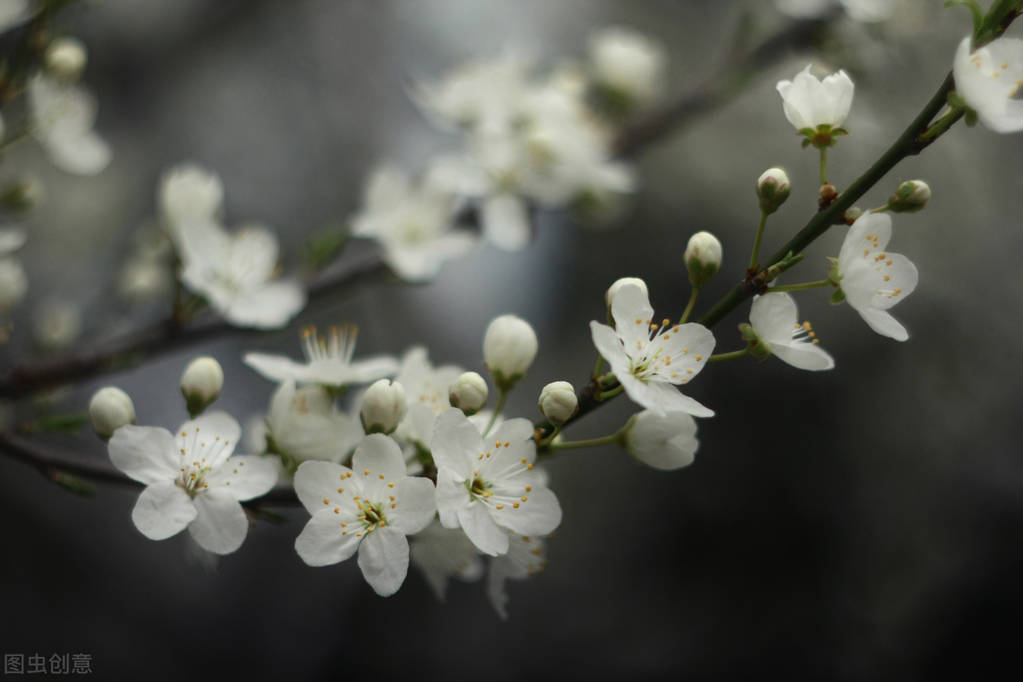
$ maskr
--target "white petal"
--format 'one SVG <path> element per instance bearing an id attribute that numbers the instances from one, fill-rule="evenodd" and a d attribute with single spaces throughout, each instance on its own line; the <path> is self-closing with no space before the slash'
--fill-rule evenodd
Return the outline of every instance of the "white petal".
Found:
<path id="1" fill-rule="evenodd" d="M 365 202 L 371 207 L 387 207 L 401 201 L 409 192 L 409 182 L 407 176 L 401 169 L 394 166 L 386 165 L 374 169 L 367 181 L 364 193 Z"/>
<path id="2" fill-rule="evenodd" d="M 52 134 L 45 138 L 45 146 L 53 163 L 63 170 L 78 175 L 94 175 L 102 171 L 110 162 L 112 155 L 109 145 L 93 131 L 90 130 L 82 133 L 68 134 Z"/>
<path id="3" fill-rule="evenodd" d="M 108 444 L 108 452 L 114 466 L 134 480 L 148 484 L 171 481 L 179 474 L 180 459 L 177 446 L 173 437 L 166 429 L 154 427 L 142 427 L 126 424 L 115 431 Z"/>
<path id="4" fill-rule="evenodd" d="M 199 513 L 194 521 L 188 526 L 190 535 L 203 548 L 216 554 L 227 554 L 236 551 L 241 545 L 247 534 L 249 523 L 242 506 L 231 494 L 210 488 L 196 495 L 192 502 Z"/>
<path id="5" fill-rule="evenodd" d="M 434 433 L 430 443 L 430 448 L 438 469 L 449 469 L 463 478 L 469 475 L 473 469 L 472 460 L 482 448 L 482 440 L 478 431 L 463 413 L 455 408 L 448 408 L 437 417 L 434 427 Z"/>
<path id="6" fill-rule="evenodd" d="M 294 487 L 296 495 L 310 514 L 315 515 L 326 508 L 332 508 L 339 505 L 345 507 L 351 505 L 353 496 L 362 491 L 354 492 L 352 482 L 354 478 L 350 468 L 331 462 L 310 460 L 303 462 L 298 466 L 294 478 Z"/>
<path id="7" fill-rule="evenodd" d="M 597 351 L 611 364 L 614 371 L 623 371 L 627 372 L 630 365 L 630 360 L 616 330 L 608 326 L 592 320 L 590 324 L 592 340 Z"/>
<path id="8" fill-rule="evenodd" d="M 769 344 L 790 342 L 792 338 L 794 329 L 798 321 L 798 315 L 795 301 L 789 293 L 780 292 L 754 297 L 749 318 L 752 326 L 758 335 Z"/>
<path id="9" fill-rule="evenodd" d="M 854 261 L 843 274 L 842 288 L 850 305 L 859 310 L 866 308 L 889 309 L 915 290 L 919 276 L 916 266 L 903 255 L 892 253 L 882 253 L 875 259 Z"/>
<path id="10" fill-rule="evenodd" d="M 379 596 L 389 596 L 397 592 L 403 583 L 407 573 L 409 558 L 409 548 L 407 539 L 403 533 L 395 529 L 384 527 L 372 531 L 364 540 L 359 548 L 358 564 L 367 582 Z"/>
<path id="11" fill-rule="evenodd" d="M 1019 88 L 1018 84 L 1023 78 L 1023 41 L 1012 38 L 999 38 L 972 52 L 970 37 L 961 40 L 954 59 L 953 70 L 957 89 L 970 107 L 976 110 L 982 123 L 995 132 L 1008 133 L 1023 130 L 1023 101 L 1017 98 Z"/>
<path id="12" fill-rule="evenodd" d="M 464 479 L 458 479 L 451 469 L 442 469 L 438 471 L 436 493 L 436 504 L 442 526 L 451 529 L 460 527 L 458 512 L 470 502 L 471 498 L 469 493 L 464 484 Z"/>
<path id="13" fill-rule="evenodd" d="M 273 456 L 231 456 L 205 478 L 210 487 L 209 491 L 217 490 L 227 494 L 239 501 L 245 501 L 266 494 L 276 485 L 279 473 L 278 458 Z"/>
<path id="14" fill-rule="evenodd" d="M 162 540 L 177 534 L 196 518 L 197 510 L 189 496 L 182 488 L 171 482 L 161 482 L 147 486 L 140 495 L 132 512 L 132 519 L 139 531 L 152 540 Z"/>
<path id="15" fill-rule="evenodd" d="M 814 371 L 831 370 L 835 365 L 833 358 L 825 351 L 817 345 L 806 341 L 800 341 L 787 344 L 771 344 L 771 353 L 788 364 L 799 369 Z"/>
<path id="16" fill-rule="evenodd" d="M 244 363 L 269 380 L 280 382 L 290 379 L 296 381 L 307 381 L 308 365 L 304 363 L 298 363 L 284 356 L 259 353 L 248 353 L 243 356 Z"/>
<path id="17" fill-rule="evenodd" d="M 457 514 L 459 524 L 476 547 L 483 553 L 496 556 L 508 551 L 508 535 L 497 526 L 488 509 L 484 504 L 475 501 L 458 509 Z"/>
<path id="18" fill-rule="evenodd" d="M 393 490 L 395 508 L 385 510 L 389 525 L 407 535 L 412 535 L 421 531 L 428 526 L 434 518 L 437 506 L 436 497 L 436 488 L 429 479 L 405 477 L 397 482 Z"/>
<path id="19" fill-rule="evenodd" d="M 498 248 L 509 251 L 517 251 L 522 249 L 529 243 L 531 236 L 531 226 L 526 206 L 523 200 L 515 196 L 507 194 L 498 194 L 484 200 L 480 208 L 484 237 Z"/>
<path id="20" fill-rule="evenodd" d="M 908 332 L 903 325 L 896 320 L 888 311 L 871 308 L 865 308 L 856 310 L 868 325 L 877 333 L 884 336 L 889 337 L 897 341 L 907 341 L 909 336 Z"/>
<path id="21" fill-rule="evenodd" d="M 390 356 L 378 356 L 351 362 L 348 367 L 348 379 L 346 383 L 369 383 L 384 377 L 393 376 L 398 370 L 399 366 L 397 360 Z"/>
<path id="22" fill-rule="evenodd" d="M 518 508 L 506 504 L 501 510 L 494 509 L 492 513 L 498 524 L 521 535 L 545 535 L 554 531 L 560 524 L 562 517 L 562 511 L 559 503 L 554 493 L 545 486 L 532 486 L 532 490 L 523 495 L 520 499 Z M 520 500 L 527 497 L 526 501 Z"/>
<path id="23" fill-rule="evenodd" d="M 691 464 L 699 444 L 696 435 L 697 428 L 695 420 L 687 414 L 676 412 L 659 415 L 650 411 L 644 411 L 635 416 L 632 425 L 626 435 L 626 450 L 644 464 L 660 470 L 674 470 Z"/>
<path id="24" fill-rule="evenodd" d="M 697 417 L 709 417 L 714 416 L 714 411 L 706 407 L 694 399 L 679 392 L 675 385 L 664 381 L 655 381 L 643 382 L 628 373 L 618 375 L 618 379 L 628 396 L 639 405 L 660 414 L 668 412 L 685 412 Z"/>
<path id="25" fill-rule="evenodd" d="M 21 247 L 25 242 L 27 238 L 26 232 L 22 229 L 18 228 L 10 228 L 8 229 L 0 229 L 0 255 L 4 255 L 14 251 Z"/>
<path id="26" fill-rule="evenodd" d="M 615 330 L 626 346 L 626 350 L 631 356 L 632 350 L 638 340 L 645 344 L 650 338 L 649 326 L 652 320 L 654 311 L 649 302 L 648 292 L 636 285 L 631 283 L 620 287 L 614 297 L 611 308 L 612 318 L 615 322 Z"/>
<path id="27" fill-rule="evenodd" d="M 342 527 L 339 517 L 329 509 L 322 509 L 314 514 L 295 541 L 295 549 L 301 559 L 311 566 L 325 566 L 343 561 L 353 556 L 363 538 L 354 534 L 355 524 L 350 524 L 351 529 Z"/>
<path id="28" fill-rule="evenodd" d="M 226 310 L 221 311 L 227 320 L 237 326 L 265 329 L 273 329 L 283 327 L 306 305 L 306 294 L 304 289 L 297 281 L 285 280 L 271 282 L 255 290 L 247 292 L 235 299 Z"/>
<path id="29" fill-rule="evenodd" d="M 842 246 L 838 258 L 838 265 L 840 273 L 844 274 L 853 262 L 872 259 L 885 250 L 891 237 L 892 227 L 891 217 L 885 213 L 875 213 L 867 212 L 857 219 L 849 229 Z"/>

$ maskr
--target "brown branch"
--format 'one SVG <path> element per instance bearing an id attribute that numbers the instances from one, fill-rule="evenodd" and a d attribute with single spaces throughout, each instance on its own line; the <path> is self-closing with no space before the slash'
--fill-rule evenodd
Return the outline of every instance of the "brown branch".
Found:
<path id="1" fill-rule="evenodd" d="M 199 320 L 187 326 L 181 326 L 172 319 L 165 320 L 143 329 L 133 331 L 103 344 L 103 349 L 83 354 L 73 354 L 41 363 L 16 366 L 0 384 L 0 398 L 18 399 L 39 391 L 128 367 L 138 363 L 141 358 L 169 353 L 211 339 L 237 335 L 255 335 L 266 330 L 234 327 L 208 313 Z M 387 271 L 378 253 L 369 258 L 334 272 L 324 272 L 308 286 L 307 293 L 310 302 L 324 297 L 342 287 L 379 276 Z"/>

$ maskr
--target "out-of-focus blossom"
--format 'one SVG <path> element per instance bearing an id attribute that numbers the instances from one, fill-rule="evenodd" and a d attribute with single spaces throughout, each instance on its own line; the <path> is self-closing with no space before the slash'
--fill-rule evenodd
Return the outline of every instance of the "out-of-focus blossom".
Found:
<path id="1" fill-rule="evenodd" d="M 998 38 L 971 52 L 971 39 L 969 35 L 961 41 L 954 58 L 953 68 L 956 90 L 971 108 L 977 112 L 979 120 L 988 128 L 998 133 L 1009 133 L 1023 130 L 1023 99 L 1018 98 L 1023 84 L 1023 40 L 1012 38 Z"/>
<path id="2" fill-rule="evenodd" d="M 279 382 L 290 380 L 300 383 L 313 383 L 327 386 L 338 387 L 354 384 L 365 384 L 395 373 L 399 367 L 397 361 L 391 356 L 379 356 L 353 361 L 358 329 L 354 326 L 346 325 L 342 327 L 332 327 L 325 336 L 317 334 L 315 327 L 307 327 L 302 332 L 302 348 L 306 361 L 301 363 L 282 356 L 259 353 L 248 353 L 242 358 L 245 363 L 268 379 Z"/>
<path id="3" fill-rule="evenodd" d="M 67 172 L 83 175 L 91 175 L 101 172 L 111 160 L 111 150 L 105 141 L 97 135 L 93 129 L 97 114 L 97 104 L 93 95 L 79 85 L 63 81 L 40 73 L 29 78 L 27 85 L 29 111 L 31 120 L 31 132 L 47 152 L 52 162 Z"/>

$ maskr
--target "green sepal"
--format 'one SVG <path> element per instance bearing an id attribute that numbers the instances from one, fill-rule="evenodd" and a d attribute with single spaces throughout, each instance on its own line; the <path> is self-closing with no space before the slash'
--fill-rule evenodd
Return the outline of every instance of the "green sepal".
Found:
<path id="1" fill-rule="evenodd" d="M 964 120 L 965 124 L 969 127 L 974 127 L 978 120 L 978 115 L 976 111 L 972 109 L 967 109 L 965 113 Z"/>
<path id="2" fill-rule="evenodd" d="M 846 297 L 844 292 L 839 286 L 830 298 L 830 303 L 834 305 L 838 305 L 844 302 Z"/>

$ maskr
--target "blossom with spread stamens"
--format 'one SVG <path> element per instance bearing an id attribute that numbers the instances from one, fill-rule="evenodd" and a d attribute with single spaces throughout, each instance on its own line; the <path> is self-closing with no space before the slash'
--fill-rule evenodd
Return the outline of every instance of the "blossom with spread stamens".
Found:
<path id="1" fill-rule="evenodd" d="M 790 294 L 784 292 L 770 293 L 754 298 L 750 314 L 750 321 L 753 332 L 772 354 L 793 367 L 806 370 L 828 370 L 833 368 L 835 363 L 832 357 L 817 345 L 818 341 L 809 322 L 798 323 L 796 302 Z"/>
<path id="2" fill-rule="evenodd" d="M 295 474 L 295 493 L 312 517 L 296 540 L 295 547 L 300 557 L 310 566 L 324 566 L 346 560 L 358 551 L 358 564 L 367 582 L 380 596 L 389 596 L 399 589 L 407 574 L 409 559 L 409 546 L 406 536 L 420 532 L 430 524 L 436 509 L 434 487 L 429 479 L 408 477 L 400 448 L 392 439 L 382 434 L 371 434 L 361 442 L 354 453 L 351 468 L 329 462 L 309 461 L 302 463 Z"/>
<path id="3" fill-rule="evenodd" d="M 249 226 L 230 234 L 214 222 L 188 224 L 187 229 L 180 229 L 177 235 L 177 244 L 183 265 L 180 279 L 188 288 L 207 299 L 211 307 L 233 325 L 266 329 L 282 327 L 305 306 L 306 292 L 297 280 L 276 280 L 279 247 L 276 235 L 270 229 L 260 226 Z"/>
<path id="4" fill-rule="evenodd" d="M 124 425 L 114 431 L 107 447 L 112 463 L 129 477 L 146 485 L 131 514 L 137 528 L 150 539 L 161 540 L 175 535 L 187 527 L 192 538 L 204 549 L 217 554 L 231 553 L 240 547 L 247 534 L 249 523 L 240 502 L 263 495 L 275 485 L 279 472 L 272 457 L 232 455 L 241 432 L 238 421 L 223 412 L 213 412 L 182 425 L 173 435 L 164 428 Z"/>
<path id="5" fill-rule="evenodd" d="M 612 302 L 613 328 L 595 321 L 590 322 L 593 341 L 598 351 L 609 363 L 619 383 L 634 402 L 659 414 L 679 411 L 702 417 L 713 416 L 714 412 L 697 401 L 679 392 L 676 386 L 688 383 L 703 367 L 713 351 L 715 339 L 709 330 L 697 323 L 673 324 L 667 318 L 657 323 L 653 319 L 654 313 L 647 296 L 640 287 L 628 283 L 618 291 Z"/>
<path id="6" fill-rule="evenodd" d="M 908 340 L 908 331 L 887 311 L 914 290 L 918 281 L 917 267 L 905 256 L 884 250 L 891 236 L 892 218 L 884 213 L 864 213 L 849 229 L 833 269 L 832 280 L 839 284 L 846 300 L 875 332 L 899 341 Z"/>
<path id="7" fill-rule="evenodd" d="M 972 42 L 969 36 L 961 41 L 954 58 L 953 68 L 956 90 L 971 108 L 977 112 L 979 120 L 988 128 L 998 133 L 1008 133 L 1023 130 L 1023 101 L 1018 96 L 1023 85 L 1023 40 L 1012 38 L 998 38 L 975 50 L 971 50 Z"/>
<path id="8" fill-rule="evenodd" d="M 547 535 L 560 524 L 562 513 L 558 500 L 545 484 L 540 472 L 532 470 L 536 454 L 532 425 L 527 419 L 512 419 L 504 422 L 484 438 L 477 428 L 460 410 L 451 407 L 437 418 L 430 447 L 437 469 L 437 505 L 441 523 L 446 528 L 461 528 L 480 551 L 494 556 L 506 553 L 509 547 L 507 530 L 522 535 Z"/>
<path id="9" fill-rule="evenodd" d="M 393 374 L 398 370 L 398 362 L 391 356 L 379 356 L 357 361 L 352 360 L 356 344 L 358 329 L 355 325 L 345 325 L 341 327 L 331 327 L 327 335 L 318 335 L 315 327 L 308 327 L 302 330 L 302 348 L 306 362 L 300 363 L 283 356 L 260 353 L 246 353 L 242 361 L 267 379 L 280 382 L 290 379 L 300 383 L 314 383 L 328 386 L 339 387 L 352 384 L 365 384 Z"/>

